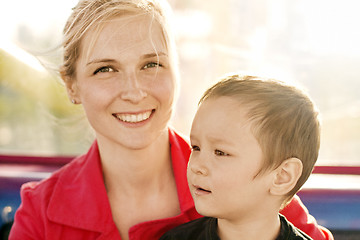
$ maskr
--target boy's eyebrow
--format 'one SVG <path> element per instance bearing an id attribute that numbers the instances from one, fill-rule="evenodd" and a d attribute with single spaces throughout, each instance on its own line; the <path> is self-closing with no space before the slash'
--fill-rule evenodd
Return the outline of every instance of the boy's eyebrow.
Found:
<path id="1" fill-rule="evenodd" d="M 219 143 L 224 144 L 231 145 L 233 142 L 225 140 L 225 139 L 214 137 L 209 137 L 209 141 L 212 143 Z"/>
<path id="2" fill-rule="evenodd" d="M 196 140 L 196 136 L 195 138 L 194 134 L 190 134 L 189 139 L 190 137 L 190 142 L 192 140 Z"/>
<path id="3" fill-rule="evenodd" d="M 209 136 L 205 137 L 208 139 L 210 143 L 214 144 L 215 143 L 225 144 L 229 146 L 232 146 L 233 144 L 233 142 L 229 140 L 224 139 L 220 137 Z M 196 135 L 192 134 L 190 134 L 190 141 L 195 141 L 197 140 Z"/>

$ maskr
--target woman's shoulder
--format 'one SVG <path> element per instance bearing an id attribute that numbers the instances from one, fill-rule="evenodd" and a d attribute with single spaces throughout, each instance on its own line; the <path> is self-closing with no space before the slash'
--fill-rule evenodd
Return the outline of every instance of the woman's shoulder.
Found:
<path id="1" fill-rule="evenodd" d="M 176 131 L 172 128 L 169 127 L 168 131 L 169 135 L 169 140 L 171 147 L 172 145 L 172 150 L 176 149 L 178 151 L 183 152 L 186 154 L 188 154 L 191 150 L 188 137 Z"/>
<path id="2" fill-rule="evenodd" d="M 80 156 L 75 158 L 70 162 L 54 172 L 48 177 L 39 181 L 34 181 L 25 183 L 21 186 L 21 190 L 20 190 L 22 198 L 30 198 L 34 201 L 43 201 L 50 198 L 59 180 L 64 173 L 68 174 L 77 170 L 84 160 L 84 156 Z"/>
<path id="3" fill-rule="evenodd" d="M 180 139 L 185 142 L 188 143 L 189 143 L 189 137 L 182 133 L 176 130 L 172 127 L 169 127 L 168 130 L 170 137 L 173 136 L 176 138 Z"/>

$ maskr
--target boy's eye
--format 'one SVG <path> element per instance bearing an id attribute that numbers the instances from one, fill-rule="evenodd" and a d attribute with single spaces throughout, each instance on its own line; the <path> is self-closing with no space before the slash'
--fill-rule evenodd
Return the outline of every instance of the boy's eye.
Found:
<path id="1" fill-rule="evenodd" d="M 107 66 L 106 67 L 102 67 L 97 69 L 94 73 L 94 75 L 98 73 L 115 72 L 115 70 L 111 67 Z"/>
<path id="2" fill-rule="evenodd" d="M 217 149 L 214 151 L 215 155 L 220 156 L 228 156 L 230 155 L 220 150 Z"/>
<path id="3" fill-rule="evenodd" d="M 143 68 L 143 69 L 147 69 L 157 67 L 161 67 L 162 65 L 158 62 L 150 62 L 146 64 L 145 65 Z"/>
<path id="4" fill-rule="evenodd" d="M 195 145 L 192 145 L 194 146 L 190 146 L 192 147 L 192 151 L 200 151 L 200 147 L 199 147 Z"/>

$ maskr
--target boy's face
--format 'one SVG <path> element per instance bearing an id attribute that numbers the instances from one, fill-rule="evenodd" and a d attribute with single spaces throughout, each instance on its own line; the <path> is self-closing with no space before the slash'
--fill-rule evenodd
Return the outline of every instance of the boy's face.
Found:
<path id="1" fill-rule="evenodd" d="M 198 110 L 194 119 L 190 135 L 192 148 L 193 148 L 188 167 L 187 174 L 190 189 L 197 211 L 201 214 L 207 216 L 236 221 L 243 219 L 248 222 L 251 218 L 260 216 L 264 213 L 262 209 L 269 193 L 269 189 L 272 181 L 272 172 L 267 172 L 256 177 L 262 165 L 262 151 L 257 141 L 250 130 L 250 121 L 246 118 L 247 108 L 240 105 L 237 101 L 227 97 L 219 97 L 217 98 L 209 99 L 202 103 Z"/>

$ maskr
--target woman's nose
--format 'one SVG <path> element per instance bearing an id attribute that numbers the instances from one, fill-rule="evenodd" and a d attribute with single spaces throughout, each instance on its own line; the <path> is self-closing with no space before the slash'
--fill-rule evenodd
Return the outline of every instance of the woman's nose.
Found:
<path id="1" fill-rule="evenodd" d="M 139 102 L 146 97 L 147 97 L 147 94 L 136 75 L 136 73 L 130 73 L 126 75 L 125 83 L 122 87 L 121 92 L 121 98 L 126 101 L 131 101 L 129 102 L 137 103 Z"/>

